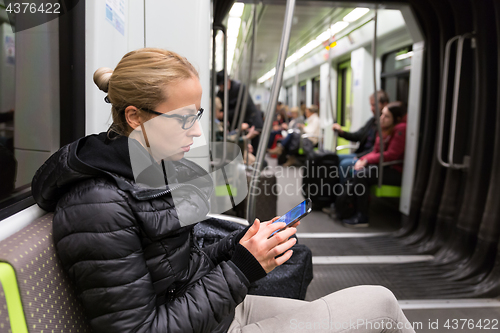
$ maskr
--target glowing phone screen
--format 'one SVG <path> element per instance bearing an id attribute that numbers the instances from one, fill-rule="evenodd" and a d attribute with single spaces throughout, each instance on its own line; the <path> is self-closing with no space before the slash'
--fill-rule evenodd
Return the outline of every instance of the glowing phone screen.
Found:
<path id="1" fill-rule="evenodd" d="M 281 222 L 285 222 L 287 225 L 294 221 L 304 214 L 306 213 L 307 206 L 307 202 L 306 200 L 304 201 L 298 205 L 274 222 L 272 223 Z"/>

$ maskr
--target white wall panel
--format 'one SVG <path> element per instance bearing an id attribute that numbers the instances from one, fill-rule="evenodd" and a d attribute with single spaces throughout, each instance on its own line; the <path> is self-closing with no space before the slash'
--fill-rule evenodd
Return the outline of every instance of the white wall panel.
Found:
<path id="1" fill-rule="evenodd" d="M 306 82 L 306 106 L 308 106 L 312 105 L 313 101 L 312 90 L 312 79 L 308 79 Z"/>
<path id="2" fill-rule="evenodd" d="M 359 48 L 351 53 L 351 61 L 353 85 L 352 92 L 353 96 L 352 101 L 352 119 L 351 128 L 355 130 L 359 129 L 367 120 L 373 116 L 370 106 L 369 97 L 374 92 L 373 83 L 373 74 L 372 57 L 365 48 Z"/>
<path id="3" fill-rule="evenodd" d="M 323 130 L 324 139 L 324 149 L 334 151 L 336 146 L 336 142 L 334 142 L 334 134 L 332 128 L 333 121 L 332 109 L 330 103 L 330 98 L 333 105 L 333 110 L 336 115 L 337 110 L 336 105 L 337 96 L 336 92 L 337 82 L 337 71 L 331 67 L 329 63 L 326 63 L 320 66 L 320 117 Z M 331 83 L 330 87 L 331 89 L 331 99 L 328 90 L 329 87 L 328 82 L 329 79 Z"/>
<path id="4" fill-rule="evenodd" d="M 123 35 L 106 17 L 106 7 L 107 1 L 101 0 L 99 1 L 86 1 L 86 115 L 86 134 L 98 133 L 107 130 L 112 121 L 111 116 L 111 106 L 104 102 L 105 93 L 99 90 L 93 81 L 93 74 L 99 67 L 107 67 L 114 69 L 120 60 L 127 52 L 144 46 L 144 4 L 143 0 L 119 0 L 115 2 L 123 5 L 125 13 L 124 18 L 124 26 Z"/>
<path id="5" fill-rule="evenodd" d="M 210 0 L 188 0 L 180 1 L 146 0 L 145 19 L 145 23 L 146 47 L 158 47 L 173 51 L 187 58 L 199 72 L 200 82 L 203 90 L 203 94 L 201 103 L 203 108 L 208 111 L 210 104 L 210 78 L 211 36 L 211 4 Z M 207 138 L 209 134 L 209 116 L 204 116 L 201 120 L 201 126 Z"/>

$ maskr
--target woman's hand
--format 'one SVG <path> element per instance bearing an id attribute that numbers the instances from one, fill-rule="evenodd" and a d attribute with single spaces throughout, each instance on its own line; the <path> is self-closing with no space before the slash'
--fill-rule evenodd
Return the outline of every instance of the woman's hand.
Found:
<path id="1" fill-rule="evenodd" d="M 261 223 L 257 218 L 253 224 L 248 230 L 242 238 L 239 243 L 243 246 L 255 257 L 266 272 L 268 273 L 278 266 L 287 261 L 292 255 L 293 251 L 289 250 L 296 242 L 295 238 L 288 239 L 296 232 L 296 227 L 300 223 L 296 223 L 293 227 L 287 228 L 277 233 L 270 237 L 272 233 L 285 227 L 287 225 L 284 222 L 272 223 L 280 217 L 276 217 L 269 221 Z M 283 253 L 285 253 L 277 259 L 276 257 Z"/>
<path id="2" fill-rule="evenodd" d="M 367 160 L 363 159 L 358 159 L 360 160 L 357 160 L 354 166 L 354 170 L 358 171 L 364 168 L 367 164 Z"/>
<path id="3" fill-rule="evenodd" d="M 344 133 L 343 132 L 341 125 L 337 123 L 334 123 L 332 126 L 332 130 L 336 131 L 340 134 Z"/>

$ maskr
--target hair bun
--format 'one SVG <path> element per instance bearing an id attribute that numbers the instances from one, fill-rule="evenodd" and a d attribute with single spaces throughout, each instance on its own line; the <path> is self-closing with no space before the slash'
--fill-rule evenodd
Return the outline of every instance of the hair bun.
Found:
<path id="1" fill-rule="evenodd" d="M 113 71 L 112 69 L 105 67 L 101 67 L 95 71 L 94 76 L 93 74 L 93 79 L 95 83 L 98 87 L 101 90 L 107 93 L 108 91 L 109 81 Z"/>

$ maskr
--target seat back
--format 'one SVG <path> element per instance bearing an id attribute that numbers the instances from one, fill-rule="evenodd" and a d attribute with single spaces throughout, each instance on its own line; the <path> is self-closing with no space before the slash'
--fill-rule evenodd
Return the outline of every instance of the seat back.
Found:
<path id="1" fill-rule="evenodd" d="M 52 239 L 52 214 L 47 214 L 16 233 L 0 242 L 0 311 L 0 331 L 17 333 L 34 332 L 76 332 L 81 333 L 92 332 L 85 318 L 82 306 L 76 297 L 67 277 L 56 254 Z"/>

